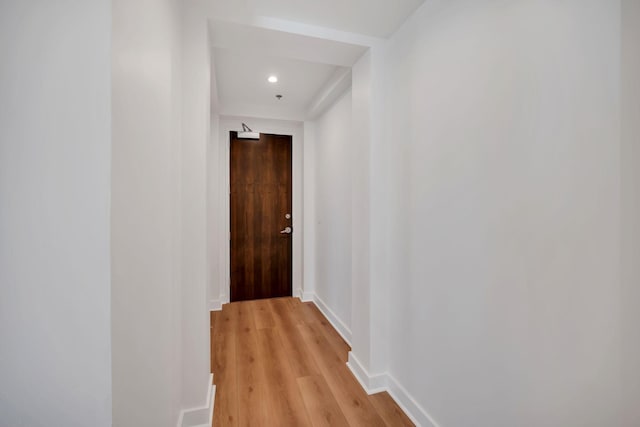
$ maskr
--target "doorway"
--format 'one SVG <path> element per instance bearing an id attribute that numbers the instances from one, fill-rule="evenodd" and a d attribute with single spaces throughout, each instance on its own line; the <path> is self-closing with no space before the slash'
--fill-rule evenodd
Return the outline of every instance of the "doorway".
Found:
<path id="1" fill-rule="evenodd" d="M 239 139 L 237 132 L 231 131 L 230 137 L 230 302 L 246 300 L 292 296 L 292 137 L 287 135 L 261 134 L 259 140 Z"/>

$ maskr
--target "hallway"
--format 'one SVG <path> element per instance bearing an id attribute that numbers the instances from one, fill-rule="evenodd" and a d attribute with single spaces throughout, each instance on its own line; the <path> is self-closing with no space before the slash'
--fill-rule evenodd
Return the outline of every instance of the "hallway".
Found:
<path id="1" fill-rule="evenodd" d="M 0 291 L 0 427 L 147 427 L 405 425 L 428 427 L 640 427 L 640 0 L 487 1 L 367 0 L 1 0 L 0 5 Z M 232 170 L 232 141 L 240 134 L 258 152 L 256 134 L 286 137 L 282 164 L 268 166 L 262 155 Z M 235 285 L 252 276 L 254 289 L 284 280 L 267 278 L 270 268 L 286 279 L 286 292 L 256 295 L 284 298 L 236 303 Z M 231 210 L 238 181 L 251 196 L 251 207 Z M 279 179 L 269 183 L 257 175 L 257 163 Z M 232 260 L 232 253 L 245 255 L 245 265 Z"/>
<path id="2" fill-rule="evenodd" d="M 412 426 L 411 422 L 386 392 L 368 396 L 346 366 L 349 347 L 333 328 L 313 303 L 302 302 L 296 297 L 225 304 L 222 311 L 211 311 L 211 366 L 217 388 L 214 413 L 214 426 L 252 425 L 277 426 Z"/>

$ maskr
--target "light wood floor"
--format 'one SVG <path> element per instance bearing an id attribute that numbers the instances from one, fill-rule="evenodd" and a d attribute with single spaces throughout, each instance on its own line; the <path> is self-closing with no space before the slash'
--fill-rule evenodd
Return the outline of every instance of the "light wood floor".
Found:
<path id="1" fill-rule="evenodd" d="M 387 393 L 367 395 L 346 365 L 349 347 L 312 303 L 302 303 L 296 297 L 225 304 L 222 311 L 211 312 L 211 367 L 216 388 L 213 426 L 413 426 L 411 422 Z"/>

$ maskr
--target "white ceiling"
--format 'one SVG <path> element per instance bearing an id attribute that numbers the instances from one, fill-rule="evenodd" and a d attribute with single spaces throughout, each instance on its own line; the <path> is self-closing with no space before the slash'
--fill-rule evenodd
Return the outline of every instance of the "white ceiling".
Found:
<path id="1" fill-rule="evenodd" d="M 310 105 L 317 95 L 334 74 L 341 71 L 345 67 L 253 53 L 249 54 L 241 50 L 232 50 L 214 47 L 213 51 L 218 99 L 221 114 L 231 116 L 235 115 L 294 120 L 304 120 Z M 272 74 L 278 77 L 278 83 L 268 83 L 267 78 Z M 284 95 L 281 100 L 276 99 L 277 94 Z"/>
<path id="2" fill-rule="evenodd" d="M 212 9 L 216 16 L 222 19 L 231 18 L 236 19 L 243 16 L 263 16 L 298 22 L 310 25 L 325 27 L 349 32 L 384 38 L 390 36 L 425 0 L 210 0 Z"/>
<path id="3" fill-rule="evenodd" d="M 364 53 L 367 49 L 395 31 L 401 24 L 424 0 L 207 0 L 209 8 L 209 24 L 219 112 L 223 115 L 263 117 L 275 119 L 300 120 L 316 115 L 334 95 L 326 89 L 342 90 L 350 84 L 350 76 L 345 73 Z M 269 84 L 266 78 L 272 74 L 278 75 L 279 83 Z M 283 100 L 277 100 L 275 94 L 283 94 Z"/>
<path id="4" fill-rule="evenodd" d="M 249 25 L 216 20 L 212 20 L 209 26 L 210 30 L 211 46 L 244 52 L 248 55 L 257 54 L 279 57 L 297 59 L 312 62 L 351 67 L 366 50 L 366 47 L 287 32 L 278 31 Z"/>

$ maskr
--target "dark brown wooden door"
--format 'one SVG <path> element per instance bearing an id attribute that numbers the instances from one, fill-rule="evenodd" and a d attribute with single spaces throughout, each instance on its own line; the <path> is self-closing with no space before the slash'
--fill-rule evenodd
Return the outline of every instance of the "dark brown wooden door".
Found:
<path id="1" fill-rule="evenodd" d="M 288 296 L 292 295 L 292 159 L 292 136 L 261 134 L 259 141 L 238 139 L 236 131 L 230 134 L 230 202 L 231 234 L 230 238 L 231 258 L 231 301 L 237 301 Z"/>

